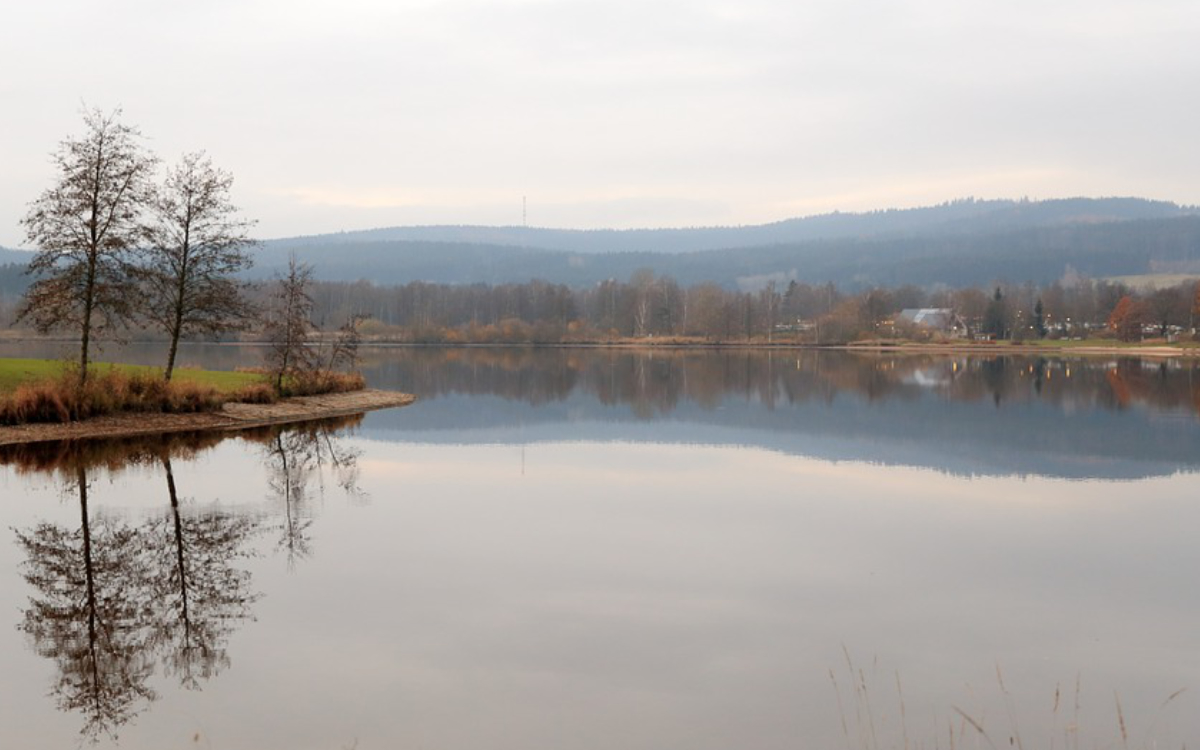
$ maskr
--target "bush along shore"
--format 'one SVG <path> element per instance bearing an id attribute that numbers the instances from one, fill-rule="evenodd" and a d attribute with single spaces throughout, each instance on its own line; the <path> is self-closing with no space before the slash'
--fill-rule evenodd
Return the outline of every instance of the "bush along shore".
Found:
<path id="1" fill-rule="evenodd" d="M 81 378 L 77 368 L 40 360 L 0 360 L 0 425 L 10 426 L 27 424 L 72 422 L 120 414 L 191 414 L 220 411 L 227 403 L 269 404 L 283 398 L 358 391 L 366 387 L 360 374 L 328 371 L 295 372 L 282 379 L 278 388 L 263 371 L 230 373 L 183 370 L 168 382 L 156 368 L 121 365 L 93 365 L 87 378 Z"/>

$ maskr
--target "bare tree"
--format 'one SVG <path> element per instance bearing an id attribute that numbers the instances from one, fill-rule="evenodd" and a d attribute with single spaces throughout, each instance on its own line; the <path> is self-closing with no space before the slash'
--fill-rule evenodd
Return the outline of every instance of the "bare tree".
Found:
<path id="1" fill-rule="evenodd" d="M 285 377 L 310 371 L 315 364 L 313 352 L 308 345 L 313 326 L 311 319 L 313 304 L 310 289 L 313 273 L 312 266 L 298 262 L 293 255 L 289 260 L 287 275 L 276 280 L 267 314 L 265 333 L 268 342 L 267 365 L 275 381 L 276 391 L 282 393 Z"/>
<path id="2" fill-rule="evenodd" d="M 254 311 L 242 294 L 243 285 L 234 278 L 237 273 L 250 267 L 252 262 L 248 252 L 255 242 L 246 235 L 253 222 L 240 219 L 228 196 L 234 178 L 228 172 L 215 168 L 202 151 L 185 154 L 177 165 L 169 171 L 153 202 L 154 224 L 151 244 L 144 250 L 139 275 L 146 293 L 141 314 L 152 324 L 169 336 L 170 345 L 164 379 L 171 380 L 180 339 L 195 335 L 214 336 L 244 327 Z"/>
<path id="3" fill-rule="evenodd" d="M 107 114 L 93 108 L 84 112 L 85 134 L 62 141 L 52 157 L 58 173 L 57 182 L 32 203 L 22 222 L 28 242 L 38 248 L 27 273 L 39 277 L 26 292 L 18 313 L 18 320 L 30 319 L 40 333 L 61 328 L 73 329 L 80 334 L 80 378 L 86 380 L 91 338 L 129 321 L 136 297 L 131 292 L 130 253 L 146 238 L 145 215 L 151 197 L 152 171 L 157 160 L 140 146 L 141 132 L 118 121 L 120 110 Z"/>
<path id="4" fill-rule="evenodd" d="M 326 372 L 331 373 L 339 369 L 353 370 L 358 366 L 359 355 L 358 351 L 362 340 L 362 336 L 358 326 L 368 317 L 360 314 L 352 314 L 348 319 L 336 332 L 329 343 L 328 350 L 320 358 Z"/>

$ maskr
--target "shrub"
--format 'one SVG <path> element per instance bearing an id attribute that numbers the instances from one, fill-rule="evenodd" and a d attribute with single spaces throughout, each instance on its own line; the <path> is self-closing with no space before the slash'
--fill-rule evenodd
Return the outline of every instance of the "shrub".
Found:
<path id="1" fill-rule="evenodd" d="M 281 396 L 302 396 L 352 392 L 364 389 L 366 384 L 362 375 L 358 373 L 345 373 L 317 370 L 295 373 L 284 380 Z"/>

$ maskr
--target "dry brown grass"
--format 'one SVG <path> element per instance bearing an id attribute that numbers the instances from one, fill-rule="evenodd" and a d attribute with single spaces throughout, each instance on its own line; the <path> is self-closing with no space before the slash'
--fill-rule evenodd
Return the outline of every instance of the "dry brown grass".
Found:
<path id="1" fill-rule="evenodd" d="M 284 397 L 318 395 L 334 393 L 344 393 L 362 390 L 366 387 L 365 379 L 358 373 L 344 373 L 320 370 L 298 373 L 289 376 L 284 379 L 282 391 L 280 395 Z"/>
<path id="2" fill-rule="evenodd" d="M 66 422 L 119 413 L 193 413 L 218 410 L 229 398 L 214 387 L 190 382 L 166 382 L 159 376 L 148 374 L 130 374 L 114 371 L 93 374 L 86 382 L 81 383 L 77 372 L 69 371 L 56 378 L 23 384 L 17 387 L 10 395 L 0 398 L 0 424 L 10 425 L 29 423 Z"/>
<path id="3" fill-rule="evenodd" d="M 251 404 L 269 404 L 276 403 L 279 397 L 274 388 L 268 383 L 263 382 L 247 386 L 235 392 L 229 400 L 233 402 Z"/>
<path id="4" fill-rule="evenodd" d="M 180 379 L 167 382 L 156 371 L 140 372 L 113 368 L 91 373 L 86 383 L 81 383 L 77 370 L 68 370 L 57 376 L 23 383 L 7 393 L 0 392 L 0 426 L 36 423 L 63 423 L 122 413 L 157 413 L 180 414 L 218 411 L 226 403 L 272 404 L 284 397 L 354 392 L 365 389 L 366 383 L 361 374 L 318 371 L 301 373 L 285 378 L 282 392 L 277 392 L 269 382 L 255 382 L 237 389 L 222 389 L 210 384 Z"/>

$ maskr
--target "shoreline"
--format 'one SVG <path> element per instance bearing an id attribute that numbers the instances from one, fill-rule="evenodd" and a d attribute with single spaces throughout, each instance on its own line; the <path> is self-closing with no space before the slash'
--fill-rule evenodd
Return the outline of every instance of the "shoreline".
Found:
<path id="1" fill-rule="evenodd" d="M 506 349 L 588 349 L 663 350 L 681 351 L 688 350 L 826 351 L 876 353 L 957 354 L 1073 356 L 1132 356 L 1181 358 L 1200 357 L 1200 347 L 1193 346 L 1185 347 L 1167 344 L 1138 346 L 1082 345 L 1065 346 L 1010 343 L 971 343 L 868 342 L 839 344 L 821 344 L 786 342 L 648 341 L 521 343 L 435 343 L 380 341 L 363 341 L 360 348 L 399 349 Z"/>
<path id="2" fill-rule="evenodd" d="M 148 413 L 126 413 L 67 423 L 36 423 L 14 426 L 0 426 L 0 446 L 63 441 L 121 438 L 188 432 L 234 432 L 263 427 L 354 415 L 376 410 L 407 406 L 416 400 L 414 394 L 368 389 L 346 393 L 295 397 L 272 404 L 227 403 L 220 411 L 182 414 Z"/>
<path id="3" fill-rule="evenodd" d="M 363 339 L 360 348 L 395 349 L 505 349 L 581 349 L 708 350 L 819 351 L 969 354 L 1066 356 L 1071 355 L 1104 355 L 1182 358 L 1200 358 L 1200 346 L 1181 346 L 1177 344 L 1109 345 L 1100 340 L 1095 343 L 1074 343 L 1063 345 L 1055 343 L 1030 344 L 1006 341 L 1000 342 L 959 341 L 940 343 L 877 340 L 837 344 L 785 341 L 711 341 L 670 338 L 657 339 L 650 338 L 607 341 L 505 342 L 423 342 Z M 4 335 L 0 332 L 0 343 L 74 343 L 69 339 Z M 262 347 L 267 343 L 256 341 L 222 341 L 218 342 L 196 342 L 223 347 Z M 160 340 L 130 340 L 128 344 L 161 344 Z"/>

